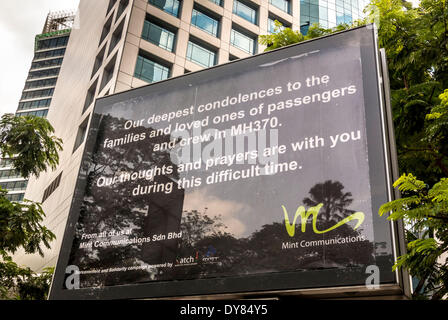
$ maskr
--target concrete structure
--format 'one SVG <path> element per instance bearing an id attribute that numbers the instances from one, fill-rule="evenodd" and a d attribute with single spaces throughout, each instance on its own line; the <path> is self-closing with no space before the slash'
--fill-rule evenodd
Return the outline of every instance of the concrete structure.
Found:
<path id="1" fill-rule="evenodd" d="M 16 113 L 19 116 L 32 115 L 42 117 L 46 117 L 48 111 L 54 104 L 51 97 L 56 94 L 55 89 L 58 77 L 65 53 L 70 33 L 75 17 L 75 12 L 50 12 L 47 17 L 42 33 L 36 36 L 35 41 L 35 53 Z M 7 198 L 13 201 L 23 201 L 28 181 L 20 176 L 11 166 L 11 159 L 4 158 L 0 160 L 0 186 L 4 189 L 8 190 Z"/>
<path id="2" fill-rule="evenodd" d="M 48 118 L 55 128 L 57 136 L 64 140 L 64 150 L 60 155 L 60 164 L 56 170 L 42 174 L 39 179 L 31 178 L 24 198 L 43 202 L 43 208 L 47 215 L 44 224 L 56 234 L 56 240 L 52 245 L 52 249 L 45 251 L 45 259 L 20 253 L 15 258 L 17 263 L 27 265 L 36 270 L 51 266 L 55 266 L 73 196 L 76 181 L 83 151 L 85 136 L 91 116 L 95 98 L 145 85 L 149 82 L 177 76 L 213 65 L 248 56 L 265 50 L 257 41 L 258 35 L 269 33 L 274 18 L 296 30 L 300 29 L 300 0 L 180 0 L 81 0 L 77 17 L 78 27 L 72 30 L 65 58 L 62 65 L 52 102 L 57 107 L 49 109 Z"/>

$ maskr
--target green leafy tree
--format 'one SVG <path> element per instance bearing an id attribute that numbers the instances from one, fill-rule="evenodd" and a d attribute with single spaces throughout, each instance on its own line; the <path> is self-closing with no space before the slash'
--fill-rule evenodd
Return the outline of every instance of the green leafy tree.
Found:
<path id="1" fill-rule="evenodd" d="M 381 215 L 391 211 L 390 220 L 403 219 L 409 227 L 408 238 L 408 253 L 398 258 L 395 268 L 407 267 L 419 280 L 414 296 L 437 299 L 446 296 L 448 287 L 447 274 L 447 252 L 448 240 L 446 228 L 448 215 L 447 206 L 448 148 L 448 115 L 447 111 L 448 95 L 448 52 L 448 5 L 446 0 L 421 0 L 418 8 L 413 8 L 410 2 L 402 0 L 372 0 L 365 10 L 366 18 L 351 25 L 342 25 L 328 30 L 317 25 L 311 26 L 306 36 L 287 28 L 283 28 L 277 23 L 276 33 L 260 37 L 260 43 L 267 46 L 267 51 L 367 23 L 375 22 L 378 27 L 379 46 L 386 50 L 390 78 L 393 119 L 395 130 L 399 167 L 402 177 L 393 184 L 402 192 L 403 198 L 383 205 L 380 210 Z M 417 180 L 419 176 L 423 181 Z"/>
<path id="2" fill-rule="evenodd" d="M 23 177 L 27 178 L 32 174 L 38 177 L 40 172 L 47 170 L 47 166 L 54 170 L 59 162 L 59 157 L 58 153 L 62 148 L 62 141 L 54 136 L 53 137 L 54 129 L 45 118 L 28 116 L 22 117 L 17 117 L 12 114 L 5 114 L 0 120 L 0 150 L 1 154 L 8 156 L 12 161 L 13 166 L 18 170 Z"/>
<path id="3" fill-rule="evenodd" d="M 379 15 L 379 42 L 386 50 L 391 78 L 392 104 L 397 146 L 399 166 L 402 175 L 394 184 L 402 194 L 402 198 L 383 205 L 380 209 L 380 215 L 391 211 L 390 220 L 403 219 L 408 227 L 408 252 L 396 260 L 395 268 L 407 268 L 419 281 L 413 297 L 420 298 L 440 299 L 447 295 L 448 281 L 447 273 L 448 263 L 447 259 L 448 239 L 447 227 L 448 221 L 448 186 L 447 182 L 448 172 L 448 90 L 444 90 L 448 85 L 448 8 L 446 0 L 421 0 L 419 8 L 413 8 L 406 2 L 395 0 L 373 0 L 371 8 L 371 14 L 375 6 Z"/>
<path id="4" fill-rule="evenodd" d="M 409 3 L 398 0 L 373 0 L 369 9 L 371 17 L 376 14 L 379 24 L 379 44 L 386 49 L 391 82 L 393 115 L 396 135 L 399 166 L 402 173 L 411 172 L 415 175 L 422 178 L 430 185 L 434 185 L 443 177 L 448 176 L 448 160 L 446 150 L 446 140 L 440 136 L 435 140 L 429 136 L 425 127 L 426 115 L 431 112 L 432 108 L 441 104 L 440 96 L 448 86 L 448 9 L 446 0 L 421 0 L 419 8 L 411 8 Z"/>
<path id="5" fill-rule="evenodd" d="M 380 209 L 381 215 L 391 212 L 388 219 L 393 220 L 404 219 L 413 231 L 408 238 L 413 238 L 408 244 L 408 252 L 397 259 L 393 269 L 405 267 L 409 269 L 413 275 L 420 279 L 414 293 L 414 297 L 437 299 L 443 298 L 448 292 L 448 266 L 447 262 L 448 242 L 448 178 L 443 178 L 431 188 L 411 174 L 400 176 L 394 184 L 404 194 L 403 198 L 384 204 Z"/>
<path id="6" fill-rule="evenodd" d="M 408 252 L 397 260 L 394 268 L 407 267 L 419 280 L 413 296 L 418 297 L 429 297 L 433 299 L 442 299 L 448 292 L 448 178 L 442 178 L 431 187 L 411 174 L 403 175 L 395 182 L 394 187 L 398 187 L 403 196 L 402 198 L 385 204 L 380 208 L 380 215 L 391 212 L 388 219 L 393 220 L 403 219 L 409 227 L 408 246 Z M 440 96 L 441 104 L 434 107 L 426 117 L 423 142 L 434 146 L 435 158 L 440 159 L 447 156 L 446 145 L 446 140 L 448 132 L 448 89 Z"/>
<path id="7" fill-rule="evenodd" d="M 55 239 L 55 235 L 48 229 L 41 224 L 45 216 L 40 203 L 25 200 L 21 203 L 10 201 L 7 195 L 7 191 L 0 188 L 0 299 L 44 299 L 48 290 L 53 269 L 45 269 L 39 276 L 28 268 L 19 267 L 10 256 L 20 249 L 29 254 L 38 253 L 43 257 L 43 247 L 50 248 L 50 242 Z M 33 174 L 37 176 L 48 168 L 55 168 L 59 161 L 58 153 L 62 148 L 62 141 L 53 135 L 54 129 L 46 119 L 28 116 L 24 117 L 16 117 L 7 113 L 0 119 L 0 153 L 10 158 L 14 167 L 22 176 L 27 177 Z"/>

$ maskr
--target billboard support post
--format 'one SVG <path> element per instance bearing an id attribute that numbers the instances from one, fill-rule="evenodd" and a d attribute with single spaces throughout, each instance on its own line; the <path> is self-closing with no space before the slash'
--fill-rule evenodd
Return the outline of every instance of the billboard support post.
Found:
<path id="1" fill-rule="evenodd" d="M 393 181 L 391 181 L 391 186 L 399 177 L 399 172 L 396 146 L 394 129 L 391 100 L 390 82 L 386 52 L 384 48 L 380 48 L 379 52 L 381 60 L 381 74 L 384 93 L 385 106 L 387 126 L 388 143 L 390 151 L 392 175 Z M 391 222 L 393 230 L 396 234 L 398 239 L 403 239 L 396 244 L 397 256 L 404 255 L 407 251 L 405 237 L 405 227 L 403 221 L 399 220 L 400 221 Z M 399 271 L 399 280 L 404 292 L 404 296 L 411 299 L 412 293 L 412 289 L 409 272 L 405 269 Z M 397 199 L 401 197 L 399 190 L 394 188 L 394 198 Z"/>

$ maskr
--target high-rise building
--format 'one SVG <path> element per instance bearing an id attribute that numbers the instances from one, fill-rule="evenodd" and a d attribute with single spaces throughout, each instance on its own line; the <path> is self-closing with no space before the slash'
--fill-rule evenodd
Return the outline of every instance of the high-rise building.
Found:
<path id="1" fill-rule="evenodd" d="M 45 259 L 20 253 L 14 258 L 18 263 L 27 265 L 36 270 L 51 266 L 55 266 L 73 196 L 80 166 L 86 134 L 96 98 L 142 86 L 157 81 L 195 71 L 262 52 L 265 48 L 258 43 L 258 36 L 272 31 L 273 20 L 277 20 L 297 31 L 301 25 L 301 2 L 297 0 L 89 0 L 80 0 L 77 27 L 71 30 L 64 60 L 53 94 L 50 108 L 47 117 L 54 127 L 57 136 L 63 139 L 64 149 L 60 156 L 60 164 L 56 170 L 44 173 L 37 179 L 31 176 L 24 198 L 42 202 L 47 217 L 43 223 L 56 234 L 56 240 L 52 245 L 52 249 L 45 251 Z"/>
<path id="2" fill-rule="evenodd" d="M 55 89 L 59 74 L 64 58 L 68 41 L 75 17 L 75 12 L 70 12 L 50 12 L 47 17 L 42 33 L 35 37 L 35 50 L 29 73 L 22 93 L 16 113 L 17 116 L 22 116 L 31 115 L 41 117 L 46 117 L 49 109 L 53 106 L 52 97 L 55 93 Z M 0 185 L 2 189 L 8 190 L 7 198 L 12 201 L 23 201 L 28 181 L 22 177 L 12 168 L 10 159 L 3 157 L 0 161 Z"/>

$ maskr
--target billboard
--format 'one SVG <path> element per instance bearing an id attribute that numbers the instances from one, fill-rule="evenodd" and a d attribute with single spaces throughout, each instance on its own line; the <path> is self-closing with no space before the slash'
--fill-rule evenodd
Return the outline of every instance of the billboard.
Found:
<path id="1" fill-rule="evenodd" d="M 397 239 L 390 223 L 377 215 L 380 205 L 392 199 L 390 159 L 375 34 L 371 25 L 295 45 L 96 100 L 75 193 L 51 292 L 50 298 L 133 298 L 186 296 L 210 294 L 270 292 L 343 286 L 366 286 L 376 271 L 373 283 L 378 286 L 398 283 L 398 274 L 392 271 Z"/>

